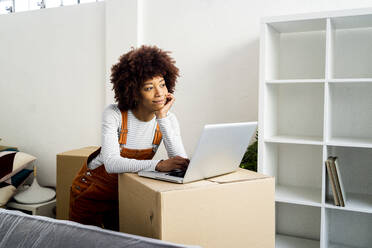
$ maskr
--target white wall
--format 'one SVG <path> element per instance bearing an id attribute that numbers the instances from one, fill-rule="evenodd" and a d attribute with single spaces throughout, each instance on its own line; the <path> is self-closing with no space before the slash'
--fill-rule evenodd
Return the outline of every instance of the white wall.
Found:
<path id="1" fill-rule="evenodd" d="M 114 93 L 112 90 L 112 84 L 110 83 L 111 69 L 112 65 L 117 63 L 120 56 L 121 55 L 129 51 L 132 46 L 136 48 L 138 37 L 138 5 L 137 0 L 112 0 L 106 1 L 105 10 L 106 15 L 105 22 L 105 41 L 106 63 L 105 67 L 106 69 L 105 75 L 106 95 L 106 101 L 105 105 L 112 103 L 114 103 Z"/>
<path id="2" fill-rule="evenodd" d="M 163 49 L 172 51 L 181 72 L 181 77 L 176 88 L 176 103 L 173 109 L 180 121 L 184 144 L 189 157 L 193 152 L 204 124 L 230 122 L 253 121 L 258 119 L 258 80 L 260 17 L 267 16 L 340 9 L 368 7 L 372 6 L 372 1 L 331 1 L 317 0 L 313 1 L 279 0 L 248 1 L 244 0 L 185 0 L 181 1 L 167 0 L 142 0 L 141 9 L 141 30 L 142 36 L 139 42 L 146 44 L 156 44 Z M 156 156 L 158 158 L 166 156 L 165 150 L 162 146 Z"/>
<path id="3" fill-rule="evenodd" d="M 148 44 L 156 44 L 164 49 L 172 51 L 181 73 L 178 86 L 176 88 L 176 103 L 173 110 L 176 114 L 181 124 L 184 143 L 189 157 L 193 153 L 204 124 L 214 123 L 253 121 L 257 120 L 258 86 L 257 82 L 259 41 L 259 21 L 256 16 L 247 15 L 250 3 L 246 1 L 222 1 L 218 0 L 210 1 L 191 0 L 187 1 L 160 0 L 156 1 L 146 0 L 143 5 L 143 43 Z M 164 149 L 160 150 L 164 153 Z"/>
<path id="4" fill-rule="evenodd" d="M 22 151 L 31 153 L 38 157 L 39 175 L 40 184 L 55 185 L 55 155 L 60 152 L 84 146 L 100 144 L 100 124 L 102 111 L 105 105 L 113 102 L 112 87 L 109 83 L 110 69 L 120 55 L 128 51 L 130 47 L 142 44 L 155 44 L 165 50 L 171 51 L 182 74 L 176 89 L 176 103 L 173 109 L 180 122 L 185 146 L 188 154 L 192 154 L 203 125 L 207 123 L 251 121 L 257 120 L 258 86 L 259 20 L 264 16 L 353 8 L 372 7 L 372 2 L 365 0 L 348 1 L 344 0 L 316 0 L 312 1 L 286 0 L 258 0 L 254 1 L 236 0 L 107 0 L 103 2 L 5 15 L 0 15 L 0 102 L 0 130 L 1 144 L 17 145 Z M 163 146 L 155 157 L 165 157 L 165 152 Z"/>
<path id="5" fill-rule="evenodd" d="M 1 103 L 0 114 L 1 118 L 0 127 L 1 144 L 18 146 L 19 150 L 36 156 L 40 185 L 55 185 L 56 157 L 57 153 L 84 146 L 100 143 L 100 113 L 104 106 L 104 97 L 105 87 L 103 83 L 105 76 L 105 52 L 104 3 L 100 3 L 24 12 L 0 16 L 0 45 L 1 49 L 0 62 L 0 95 Z"/>

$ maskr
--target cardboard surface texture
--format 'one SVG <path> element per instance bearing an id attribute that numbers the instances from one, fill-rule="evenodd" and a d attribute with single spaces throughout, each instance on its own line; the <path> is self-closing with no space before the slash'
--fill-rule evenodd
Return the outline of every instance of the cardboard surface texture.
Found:
<path id="1" fill-rule="evenodd" d="M 186 184 L 177 184 L 140 177 L 132 173 L 119 174 L 119 203 L 120 231 L 173 242 L 194 245 L 199 245 L 203 247 L 226 247 L 273 248 L 275 244 L 275 204 L 274 197 L 275 185 L 274 178 L 240 168 L 236 172 L 208 179 Z"/>
<path id="2" fill-rule="evenodd" d="M 56 218 L 61 219 L 68 220 L 69 214 L 69 209 L 70 189 L 73 180 L 83 164 L 93 152 L 100 148 L 96 146 L 90 146 L 61 153 L 57 154 L 57 167 L 56 194 L 57 205 L 56 210 Z"/>

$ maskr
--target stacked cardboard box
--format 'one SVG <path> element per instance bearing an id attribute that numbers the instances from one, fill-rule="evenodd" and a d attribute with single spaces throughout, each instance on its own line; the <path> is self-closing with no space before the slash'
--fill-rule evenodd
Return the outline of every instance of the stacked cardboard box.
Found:
<path id="1" fill-rule="evenodd" d="M 246 170 L 240 169 L 234 173 L 186 184 L 177 184 L 139 177 L 136 173 L 126 173 L 119 175 L 119 209 L 120 231 L 133 234 L 179 243 L 194 245 L 199 245 L 205 248 L 211 247 L 215 248 L 226 247 L 273 248 L 275 244 L 275 206 L 274 197 L 275 185 L 274 178 Z M 57 219 L 68 219 L 69 211 L 69 194 L 72 181 L 78 171 L 91 154 L 96 151 L 99 147 L 93 146 L 57 154 Z"/>
<path id="2" fill-rule="evenodd" d="M 119 175 L 119 199 L 120 231 L 173 242 L 194 245 L 199 245 L 205 248 L 232 247 L 237 248 L 241 247 L 258 248 L 273 248 L 275 244 L 275 206 L 274 197 L 275 185 L 274 178 L 243 169 L 226 175 L 182 185 L 144 178 L 132 173 L 127 173 Z"/>
<path id="3" fill-rule="evenodd" d="M 57 163 L 56 196 L 57 205 L 56 210 L 56 218 L 68 220 L 69 214 L 70 186 L 71 187 L 74 178 L 84 163 L 92 153 L 100 147 L 94 146 L 90 146 L 61 153 L 57 154 Z"/>

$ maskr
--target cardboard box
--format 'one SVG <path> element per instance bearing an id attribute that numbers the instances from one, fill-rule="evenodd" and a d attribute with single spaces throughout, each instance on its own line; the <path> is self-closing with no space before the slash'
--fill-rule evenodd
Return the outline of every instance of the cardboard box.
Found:
<path id="1" fill-rule="evenodd" d="M 173 242 L 194 245 L 199 245 L 205 248 L 231 247 L 238 248 L 275 248 L 275 201 L 274 197 L 275 185 L 274 178 L 240 168 L 237 172 L 221 176 L 182 185 L 144 178 L 132 173 L 127 173 L 119 175 L 119 207 L 120 231 L 124 232 Z"/>
<path id="2" fill-rule="evenodd" d="M 61 219 L 68 220 L 69 216 L 69 211 L 70 189 L 71 185 L 74 178 L 82 166 L 85 161 L 87 161 L 88 157 L 96 151 L 100 147 L 94 146 L 90 146 L 57 154 L 57 170 L 56 177 L 57 175 L 56 184 L 56 198 L 57 202 L 56 213 L 56 218 Z"/>

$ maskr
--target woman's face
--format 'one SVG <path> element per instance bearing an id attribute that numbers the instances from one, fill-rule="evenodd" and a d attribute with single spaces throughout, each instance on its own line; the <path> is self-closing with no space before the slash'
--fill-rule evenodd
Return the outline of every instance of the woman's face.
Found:
<path id="1" fill-rule="evenodd" d="M 161 76 L 156 76 L 151 79 L 145 81 L 141 88 L 140 93 L 142 98 L 140 102 L 139 106 L 144 108 L 149 111 L 153 112 L 159 110 L 165 105 L 168 93 L 168 90 L 166 86 L 164 78 Z"/>

